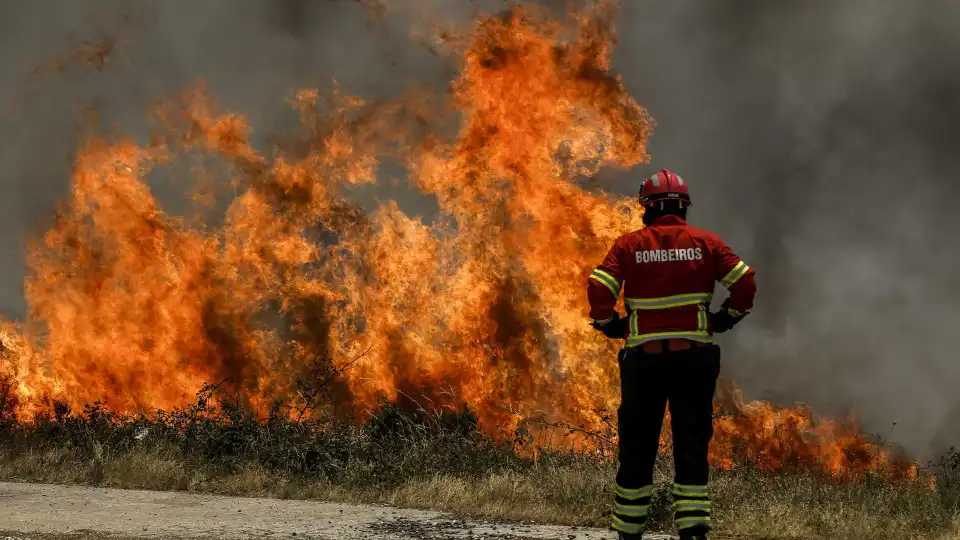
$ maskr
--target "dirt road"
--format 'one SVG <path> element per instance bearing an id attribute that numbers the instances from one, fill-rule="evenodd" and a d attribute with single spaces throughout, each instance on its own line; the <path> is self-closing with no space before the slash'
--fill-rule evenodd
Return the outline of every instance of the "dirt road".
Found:
<path id="1" fill-rule="evenodd" d="M 177 492 L 160 492 L 0 482 L 0 540 L 5 536 L 25 539 L 74 538 L 214 538 L 225 539 L 284 538 L 338 540 L 373 539 L 396 540 L 431 539 L 547 540 L 608 540 L 616 537 L 606 530 L 549 526 L 487 524 L 460 520 L 435 512 L 305 501 L 226 497 Z"/>

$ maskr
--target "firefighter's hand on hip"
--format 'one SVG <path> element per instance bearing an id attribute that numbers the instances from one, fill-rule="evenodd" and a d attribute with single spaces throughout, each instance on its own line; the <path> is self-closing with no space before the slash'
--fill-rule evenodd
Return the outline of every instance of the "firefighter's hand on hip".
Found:
<path id="1" fill-rule="evenodd" d="M 711 325 L 714 334 L 719 334 L 728 331 L 738 324 L 747 314 L 743 312 L 737 312 L 729 308 L 729 298 L 723 304 L 718 312 L 711 313 Z"/>
<path id="2" fill-rule="evenodd" d="M 614 313 L 613 317 L 604 321 L 592 321 L 591 326 L 599 331 L 609 338 L 614 339 L 624 339 L 626 336 L 626 332 L 629 319 L 620 317 L 619 313 Z"/>

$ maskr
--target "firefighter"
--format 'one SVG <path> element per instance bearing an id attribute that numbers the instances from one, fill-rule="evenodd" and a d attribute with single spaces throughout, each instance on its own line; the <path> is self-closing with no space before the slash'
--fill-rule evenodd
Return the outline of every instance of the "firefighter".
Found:
<path id="1" fill-rule="evenodd" d="M 703 540 L 711 529 L 709 488 L 708 446 L 713 434 L 713 398 L 720 367 L 720 349 L 712 341 L 712 335 L 729 331 L 741 321 L 752 307 L 756 288 L 754 273 L 716 234 L 686 225 L 686 214 L 691 201 L 685 181 L 665 168 L 643 181 L 639 200 L 644 209 L 644 228 L 620 236 L 588 280 L 588 297 L 593 327 L 612 339 L 625 339 L 625 345 L 618 355 L 621 385 L 621 403 L 618 410 L 619 445 L 615 503 L 611 524 L 623 540 L 642 538 L 653 488 L 653 472 L 665 410 L 669 401 L 675 470 L 673 490 L 675 524 L 682 540 Z M 709 312 L 716 281 L 729 290 L 729 296 L 717 312 Z M 615 309 L 622 290 L 627 316 L 622 318 Z"/>

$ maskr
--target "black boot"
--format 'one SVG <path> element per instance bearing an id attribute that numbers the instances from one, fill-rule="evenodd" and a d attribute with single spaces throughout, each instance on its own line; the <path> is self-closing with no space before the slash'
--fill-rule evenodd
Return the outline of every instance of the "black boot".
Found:
<path id="1" fill-rule="evenodd" d="M 704 532 L 680 532 L 680 540 L 709 540 L 708 535 Z"/>
<path id="2" fill-rule="evenodd" d="M 618 531 L 618 540 L 642 540 L 642 534 L 636 534 L 626 533 Z"/>

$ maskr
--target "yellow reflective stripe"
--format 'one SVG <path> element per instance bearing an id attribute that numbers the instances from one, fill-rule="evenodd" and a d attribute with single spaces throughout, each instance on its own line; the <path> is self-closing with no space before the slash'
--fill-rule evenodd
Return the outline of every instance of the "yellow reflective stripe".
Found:
<path id="1" fill-rule="evenodd" d="M 628 523 L 617 516 L 613 515 L 611 520 L 612 522 L 612 529 L 629 534 L 638 534 L 642 533 L 645 527 L 645 524 Z"/>
<path id="2" fill-rule="evenodd" d="M 727 311 L 731 316 L 736 317 L 741 317 L 743 316 L 747 313 L 743 311 L 734 310 L 734 309 L 727 308 Z"/>
<path id="3" fill-rule="evenodd" d="M 674 505 L 676 511 L 701 510 L 709 511 L 711 508 L 712 502 L 708 501 L 681 500 L 675 502 Z"/>
<path id="4" fill-rule="evenodd" d="M 742 261 L 740 261 L 720 282 L 724 287 L 728 289 L 747 273 L 751 268 Z"/>
<path id="5" fill-rule="evenodd" d="M 708 498 L 708 490 L 707 486 L 703 486 L 685 485 L 675 484 L 672 490 L 672 495 L 687 498 Z"/>
<path id="6" fill-rule="evenodd" d="M 624 299 L 629 309 L 636 310 L 643 310 L 666 309 L 670 308 L 704 303 L 709 304 L 712 299 L 712 293 L 690 293 L 665 297 L 651 298 L 626 298 Z"/>
<path id="7" fill-rule="evenodd" d="M 619 282 L 611 275 L 599 269 L 595 269 L 590 276 L 590 278 L 595 280 L 607 287 L 615 297 L 619 297 L 620 287 Z"/>
<path id="8" fill-rule="evenodd" d="M 643 334 L 639 334 L 638 313 L 630 302 L 638 299 L 625 299 L 628 307 L 632 308 L 630 312 L 630 331 L 626 341 L 625 347 L 634 347 L 649 341 L 665 339 L 686 339 L 706 343 L 712 343 L 712 339 L 708 331 L 708 307 L 706 303 L 694 302 L 698 305 L 697 326 L 696 330 L 690 331 L 677 331 Z M 698 293 L 689 295 L 681 295 L 667 298 L 690 297 L 696 296 L 701 299 L 710 300 L 711 295 Z M 664 300 L 662 299 L 649 299 L 653 300 Z"/>
<path id="9" fill-rule="evenodd" d="M 614 277 L 610 274 L 598 268 L 593 270 L 593 275 L 600 277 L 605 278 L 615 285 L 619 288 L 619 281 Z"/>
<path id="10" fill-rule="evenodd" d="M 648 506 L 635 506 L 623 505 L 619 503 L 615 503 L 615 513 L 625 516 L 634 517 L 645 517 L 648 513 Z"/>
<path id="11" fill-rule="evenodd" d="M 649 341 L 665 339 L 685 339 L 705 343 L 712 343 L 712 339 L 708 333 L 704 331 L 687 331 L 665 332 L 637 335 L 636 330 L 632 328 L 631 333 L 626 342 L 627 347 L 637 346 Z"/>
<path id="12" fill-rule="evenodd" d="M 687 485 L 674 483 L 673 488 L 674 493 L 678 491 L 685 493 L 706 493 L 708 490 L 708 486 L 704 485 Z"/>
<path id="13" fill-rule="evenodd" d="M 617 485 L 616 488 L 616 495 L 626 499 L 637 499 L 651 496 L 653 491 L 653 485 L 649 485 L 634 489 L 630 489 Z"/>
<path id="14" fill-rule="evenodd" d="M 595 320 L 594 322 L 599 325 L 604 325 L 612 321 L 613 319 L 613 317 L 608 318 L 603 320 Z"/>
<path id="15" fill-rule="evenodd" d="M 608 288 L 615 297 L 619 297 L 619 289 L 604 279 L 598 277 L 591 274 L 590 279 L 593 279 Z"/>
<path id="16" fill-rule="evenodd" d="M 676 526 L 678 530 L 689 528 L 701 525 L 710 525 L 710 517 L 704 516 L 690 516 L 692 517 L 687 517 L 676 519 Z"/>
<path id="17" fill-rule="evenodd" d="M 734 282 L 741 277 L 747 265 L 743 261 L 739 261 L 720 281 L 723 286 L 728 288 Z"/>

